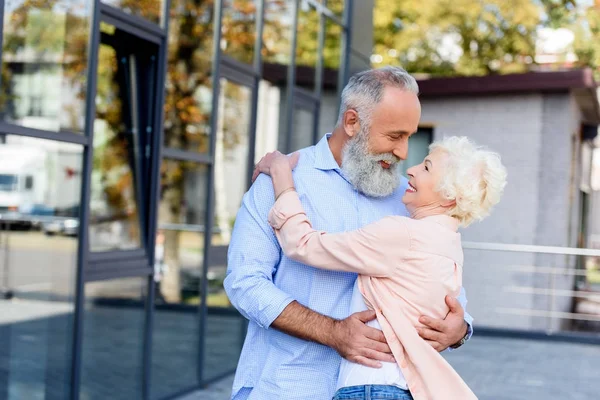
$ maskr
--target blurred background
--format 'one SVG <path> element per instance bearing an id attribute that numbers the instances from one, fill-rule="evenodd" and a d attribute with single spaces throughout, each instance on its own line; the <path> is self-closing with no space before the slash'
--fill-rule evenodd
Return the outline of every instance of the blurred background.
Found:
<path id="1" fill-rule="evenodd" d="M 510 179 L 503 199 L 490 218 L 463 231 L 468 309 L 475 319 L 475 337 L 461 349 L 445 355 L 482 399 L 597 399 L 600 351 L 600 109 L 600 1 L 568 0 L 55 0 L 3 0 L 0 9 L 0 399 L 227 399 L 247 324 L 229 302 L 223 288 L 231 230 L 255 161 L 273 149 L 290 152 L 315 143 L 335 126 L 341 90 L 353 72 L 394 64 L 405 68 L 419 79 L 423 112 L 420 129 L 411 139 L 405 169 L 421 161 L 431 141 L 449 135 L 466 135 L 502 154 Z"/>

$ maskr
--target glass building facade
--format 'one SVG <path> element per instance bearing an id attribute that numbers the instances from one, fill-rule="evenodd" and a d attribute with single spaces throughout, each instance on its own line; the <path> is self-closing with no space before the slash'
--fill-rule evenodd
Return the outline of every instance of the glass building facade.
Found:
<path id="1" fill-rule="evenodd" d="M 238 207 L 249 184 L 254 161 L 273 148 L 288 152 L 314 143 L 336 123 L 340 87 L 347 81 L 351 60 L 352 0 L 4 0 L 0 9 L 0 327 L 0 399 L 167 399 L 192 391 L 235 370 L 247 324 L 229 302 L 223 288 L 227 248 Z"/>

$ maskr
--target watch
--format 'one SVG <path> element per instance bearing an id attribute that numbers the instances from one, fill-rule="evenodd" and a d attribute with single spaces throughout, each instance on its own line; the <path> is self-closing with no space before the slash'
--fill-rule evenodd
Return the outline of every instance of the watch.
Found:
<path id="1" fill-rule="evenodd" d="M 457 349 L 466 343 L 467 339 L 469 336 L 469 327 L 467 327 L 467 332 L 463 338 L 461 338 L 461 340 L 453 345 L 450 346 L 450 348 L 455 349 Z"/>

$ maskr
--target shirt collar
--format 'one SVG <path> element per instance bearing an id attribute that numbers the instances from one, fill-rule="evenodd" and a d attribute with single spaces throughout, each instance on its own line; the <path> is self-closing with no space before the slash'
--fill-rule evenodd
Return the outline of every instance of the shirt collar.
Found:
<path id="1" fill-rule="evenodd" d="M 339 166 L 334 157 L 329 146 L 328 141 L 332 133 L 328 133 L 316 144 L 315 149 L 315 153 L 314 168 L 322 170 L 339 170 Z"/>

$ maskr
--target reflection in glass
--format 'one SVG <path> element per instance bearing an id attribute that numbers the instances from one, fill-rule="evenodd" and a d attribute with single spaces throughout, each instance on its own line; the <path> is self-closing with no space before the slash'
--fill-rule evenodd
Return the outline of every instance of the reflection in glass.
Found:
<path id="1" fill-rule="evenodd" d="M 211 240 L 213 246 L 225 246 L 229 244 L 232 229 L 236 214 L 241 204 L 242 197 L 247 189 L 248 167 L 248 151 L 251 92 L 250 88 L 238 85 L 222 78 L 221 83 L 220 103 L 221 109 L 219 115 L 216 147 L 215 154 L 215 217 L 216 231 Z"/>
<path id="2" fill-rule="evenodd" d="M 94 150 L 93 169 L 91 179 L 90 228 L 90 247 L 92 251 L 103 251 L 115 249 L 126 249 L 139 248 L 141 244 L 137 197 L 136 177 L 140 177 L 136 161 L 140 150 L 136 148 L 136 132 L 127 128 L 133 125 L 126 119 L 135 114 L 127 99 L 131 94 L 133 86 L 125 84 L 125 77 L 131 77 L 133 67 L 125 56 L 118 61 L 115 49 L 102 43 L 99 50 L 98 77 L 96 103 L 96 119 L 94 123 Z"/>
<path id="3" fill-rule="evenodd" d="M 256 15 L 257 11 L 256 2 L 259 0 L 225 0 L 223 3 L 222 18 L 222 31 L 221 48 L 224 54 L 247 64 L 252 64 L 254 56 L 254 50 L 256 38 Z"/>
<path id="4" fill-rule="evenodd" d="M 234 371 L 237 365 L 246 331 L 246 321 L 234 310 L 213 308 L 209 308 L 207 317 L 205 343 L 204 370 L 203 379 L 209 380 L 221 376 L 226 373 Z"/>
<path id="5" fill-rule="evenodd" d="M 285 112 L 285 105 L 286 101 L 285 96 L 280 87 L 262 79 L 259 83 L 259 91 L 257 109 L 257 120 L 255 146 L 255 154 L 254 163 L 256 164 L 266 153 L 275 149 L 285 152 L 285 138 L 283 134 L 286 130 L 283 115 Z"/>
<path id="6" fill-rule="evenodd" d="M 324 68 L 335 70 L 339 70 L 341 61 L 342 42 L 343 28 L 332 20 L 326 17 L 325 24 L 325 39 L 323 51 L 324 63 Z"/>
<path id="7" fill-rule="evenodd" d="M 289 65 L 291 53 L 291 45 L 293 22 L 293 16 L 294 0 L 266 0 L 264 7 L 263 47 L 262 54 L 264 63 L 273 63 L 285 65 Z"/>
<path id="8" fill-rule="evenodd" d="M 81 379 L 80 398 L 84 400 L 106 399 L 125 400 L 142 398 L 142 371 L 145 318 L 145 303 L 147 288 L 147 279 L 141 277 L 89 283 L 85 285 L 85 305 L 83 327 Z"/>
<path id="9" fill-rule="evenodd" d="M 0 144 L 0 252 L 0 399 L 69 398 L 70 370 L 74 305 L 74 293 L 77 264 L 79 208 L 83 148 L 78 145 L 7 135 L 4 143 Z"/>
<path id="10" fill-rule="evenodd" d="M 317 140 L 326 133 L 332 131 L 337 123 L 340 99 L 340 93 L 338 93 L 338 74 L 341 61 L 341 52 L 342 36 L 343 32 L 342 27 L 327 17 L 325 23 L 325 39 L 323 53 L 324 59 L 323 84 L 321 96 L 321 103 L 318 134 Z"/>
<path id="11" fill-rule="evenodd" d="M 327 8 L 340 18 L 342 18 L 345 4 L 345 0 L 327 0 L 326 4 Z"/>
<path id="12" fill-rule="evenodd" d="M 226 372 L 234 370 L 240 353 L 245 323 L 243 319 L 231 305 L 223 288 L 223 282 L 226 272 L 226 254 L 237 212 L 241 204 L 242 197 L 247 188 L 249 145 L 249 131 L 251 92 L 250 88 L 238 85 L 222 78 L 221 83 L 220 104 L 215 155 L 215 224 L 212 236 L 208 275 L 208 291 L 206 295 L 206 303 L 208 310 L 205 342 L 204 373 L 203 379 L 212 379 Z"/>
<path id="13" fill-rule="evenodd" d="M 159 214 L 159 224 L 155 252 L 155 279 L 156 283 L 152 367 L 152 398 L 161 399 L 197 384 L 200 330 L 198 307 L 201 297 L 202 277 L 204 253 L 204 226 L 208 171 L 207 166 L 188 162 L 169 160 L 163 160 L 161 168 L 161 184 Z"/>
<path id="14" fill-rule="evenodd" d="M 145 18 L 152 22 L 157 23 L 161 21 L 164 0 L 100 0 L 104 3 L 120 9 L 130 14 Z"/>
<path id="15" fill-rule="evenodd" d="M 313 136 L 314 116 L 312 112 L 301 108 L 295 108 L 293 112 L 293 131 L 291 141 L 291 151 L 295 151 L 313 145 Z"/>
<path id="16" fill-rule="evenodd" d="M 198 279 L 202 264 L 203 242 L 194 243 L 198 235 L 204 235 L 204 226 L 206 199 L 207 177 L 208 170 L 206 166 L 187 162 L 164 160 L 161 169 L 161 189 L 159 209 L 159 234 L 157 244 L 162 234 L 164 265 L 161 266 L 159 290 L 156 296 L 167 303 L 180 303 L 184 297 L 183 287 L 186 277 L 190 277 L 194 280 Z M 197 249 L 182 257 L 181 251 L 192 248 Z M 185 260 L 186 270 L 183 270 L 182 260 Z"/>
<path id="17" fill-rule="evenodd" d="M 54 131 L 68 130 L 82 134 L 84 127 L 88 50 L 90 23 L 93 2 L 85 0 L 56 0 L 49 2 L 14 0 L 5 0 L 4 5 L 4 25 L 2 49 L 2 63 L 0 71 L 0 120 L 32 128 Z"/>
<path id="18" fill-rule="evenodd" d="M 161 229 L 157 235 L 156 246 L 155 279 L 157 283 L 153 330 L 152 369 L 152 399 L 163 399 L 197 384 L 198 374 L 200 327 L 198 307 L 200 300 L 201 277 L 204 252 L 204 234 L 198 232 L 181 230 L 177 231 Z M 173 285 L 174 278 L 170 280 L 172 291 L 166 290 L 167 277 L 177 275 L 177 286 Z"/>
<path id="19" fill-rule="evenodd" d="M 210 126 L 210 118 L 212 111 L 212 77 L 213 13 L 214 1 L 172 0 L 169 30 L 167 82 L 165 88 L 165 119 L 164 123 L 165 145 L 168 147 L 204 153 L 209 152 Z"/>
<path id="20" fill-rule="evenodd" d="M 315 81 L 318 52 L 318 40 L 320 25 L 320 18 L 318 12 L 305 1 L 301 1 L 298 10 L 298 24 L 296 54 L 296 63 L 298 67 L 296 71 L 296 85 L 306 87 L 313 91 Z"/>

